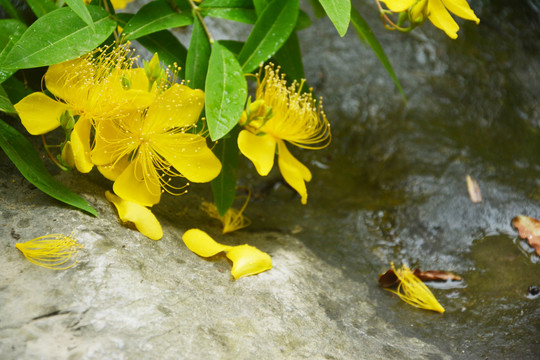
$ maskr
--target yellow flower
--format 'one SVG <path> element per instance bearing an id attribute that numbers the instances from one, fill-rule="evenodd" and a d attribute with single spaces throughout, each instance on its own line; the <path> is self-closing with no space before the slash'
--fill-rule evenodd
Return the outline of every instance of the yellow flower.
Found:
<path id="1" fill-rule="evenodd" d="M 267 176 L 273 166 L 275 153 L 277 148 L 279 168 L 286 182 L 300 194 L 302 204 L 307 204 L 307 191 L 305 183 L 310 181 L 312 175 L 308 168 L 295 158 L 288 150 L 285 141 L 297 146 L 308 149 L 321 149 L 328 145 L 331 139 L 330 126 L 322 109 L 322 104 L 316 105 L 311 92 L 301 93 L 302 84 L 294 83 L 288 88 L 284 76 L 279 74 L 279 69 L 275 70 L 272 64 L 265 67 L 265 75 L 261 82 L 259 74 L 256 96 L 256 101 L 249 105 L 239 122 L 244 128 L 238 135 L 238 145 L 241 152 L 252 161 L 261 176 Z"/>
<path id="2" fill-rule="evenodd" d="M 136 203 L 124 200 L 108 191 L 106 191 L 105 195 L 108 200 L 113 203 L 117 210 L 120 218 L 122 222 L 134 224 L 138 231 L 152 240 L 160 240 L 163 236 L 163 232 L 160 223 L 151 211 L 147 208 Z"/>
<path id="3" fill-rule="evenodd" d="M 222 252 L 226 252 L 226 256 L 233 262 L 233 266 L 231 272 L 235 279 L 245 276 L 254 275 L 268 270 L 272 268 L 272 262 L 270 256 L 254 247 L 246 244 L 237 246 L 229 246 L 218 243 L 205 232 L 199 229 L 190 229 L 184 233 L 182 238 L 187 247 L 193 252 L 202 257 L 210 257 L 218 254 Z"/>
<path id="4" fill-rule="evenodd" d="M 70 134 L 69 138 L 71 153 L 64 153 L 64 159 L 71 159 L 79 171 L 85 173 L 90 171 L 93 166 L 90 157 L 90 138 L 92 125 L 101 120 L 106 120 L 125 112 L 133 111 L 149 106 L 156 94 L 148 91 L 148 80 L 143 69 L 131 69 L 132 61 L 128 48 L 124 46 L 117 46 L 111 51 L 107 49 L 99 49 L 91 53 L 73 60 L 50 66 L 44 77 L 45 84 L 48 90 L 55 96 L 56 100 L 49 97 L 41 92 L 32 93 L 14 105 L 23 124 L 31 135 L 40 135 L 49 132 L 63 125 Z M 69 126 L 62 123 L 65 113 L 79 117 L 77 121 Z"/>
<path id="5" fill-rule="evenodd" d="M 397 291 L 390 289 L 385 289 L 398 295 L 402 300 L 411 305 L 419 308 L 436 311 L 442 313 L 446 310 L 442 307 L 426 285 L 416 276 L 412 273 L 408 266 L 403 265 L 401 269 L 396 270 L 393 263 L 391 263 L 392 269 L 399 280 Z"/>
<path id="6" fill-rule="evenodd" d="M 227 211 L 224 216 L 220 216 L 217 209 L 216 204 L 204 201 L 203 201 L 201 205 L 202 210 L 206 212 L 209 216 L 220 221 L 223 225 L 222 234 L 229 233 L 246 227 L 251 224 L 251 220 L 243 215 L 243 213 L 249 202 L 250 197 L 249 193 L 244 204 L 240 210 L 231 207 Z"/>
<path id="7" fill-rule="evenodd" d="M 76 264 L 75 256 L 83 246 L 77 242 L 73 235 L 67 236 L 60 234 L 52 234 L 50 235 L 42 236 L 24 243 L 17 243 L 16 246 L 30 262 L 43 267 L 56 270 L 61 270 L 70 268 Z"/>
<path id="8" fill-rule="evenodd" d="M 171 177 L 184 177 L 193 182 L 209 182 L 221 172 L 221 163 L 208 147 L 205 138 L 199 134 L 188 132 L 196 125 L 204 103 L 204 93 L 200 90 L 194 90 L 184 85 L 174 84 L 159 95 L 145 112 L 135 112 L 110 121 L 100 121 L 96 128 L 95 143 L 91 153 L 92 162 L 100 167 L 105 176 L 114 181 L 113 190 L 121 198 L 146 206 L 152 206 L 160 201 L 162 189 L 172 193 L 182 188 L 175 187 L 170 183 Z"/>
<path id="9" fill-rule="evenodd" d="M 396 13 L 404 12 L 412 8 L 411 13 L 413 21 L 417 21 L 420 15 L 424 16 L 427 12 L 428 19 L 438 28 L 444 31 L 451 39 L 456 39 L 459 27 L 452 17 L 449 12 L 451 12 L 457 16 L 467 20 L 475 21 L 477 25 L 480 21 L 468 4 L 466 0 L 428 0 L 427 2 L 423 0 L 379 0 L 385 3 L 389 10 Z M 422 9 L 422 6 L 427 7 L 427 9 Z"/>

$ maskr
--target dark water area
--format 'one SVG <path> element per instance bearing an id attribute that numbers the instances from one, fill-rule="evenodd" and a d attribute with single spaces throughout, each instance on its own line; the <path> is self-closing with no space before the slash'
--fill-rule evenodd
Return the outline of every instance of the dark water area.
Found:
<path id="1" fill-rule="evenodd" d="M 540 259 L 511 225 L 512 218 L 521 214 L 540 218 L 540 6 L 538 1 L 469 1 L 481 21 L 479 25 L 461 20 L 458 40 L 452 40 L 428 22 L 409 35 L 383 30 L 374 5 L 368 2 L 354 2 L 367 20 L 386 51 L 404 88 L 408 101 L 406 105 L 372 52 L 360 43 L 352 28 L 342 40 L 326 20 L 315 20 L 310 32 L 301 32 L 301 39 L 308 81 L 324 99 L 326 112 L 333 126 L 333 142 L 329 148 L 315 152 L 295 152 L 311 169 L 315 178 L 308 185 L 309 198 L 307 207 L 288 200 L 294 195 L 284 187 L 274 187 L 274 193 L 253 207 L 254 229 L 275 229 L 294 233 L 317 255 L 359 283 L 369 284 L 369 295 L 380 316 L 395 326 L 398 332 L 434 344 L 453 358 L 472 359 L 540 359 L 540 299 L 528 295 L 528 286 L 540 286 Z M 411 307 L 378 287 L 377 276 L 388 268 L 391 261 L 425 269 L 453 271 L 463 277 L 463 282 L 438 286 L 432 290 L 447 311 L 442 315 Z M 465 179 L 468 174 L 478 181 L 484 201 L 475 205 L 469 198 Z"/>

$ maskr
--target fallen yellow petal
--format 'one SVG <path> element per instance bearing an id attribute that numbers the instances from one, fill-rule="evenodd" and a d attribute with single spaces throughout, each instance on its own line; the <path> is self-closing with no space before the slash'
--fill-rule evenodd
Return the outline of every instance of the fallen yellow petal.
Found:
<path id="1" fill-rule="evenodd" d="M 218 243 L 205 232 L 199 229 L 193 228 L 195 229 L 190 229 L 185 232 L 182 238 L 187 247 L 193 252 L 200 256 L 205 257 L 210 257 L 215 255 L 221 252 L 226 251 L 233 247 Z"/>
<path id="2" fill-rule="evenodd" d="M 160 240 L 163 236 L 163 232 L 160 223 L 152 212 L 144 206 L 137 203 L 125 200 L 108 191 L 106 191 L 105 195 L 108 200 L 114 204 L 118 212 L 120 218 L 122 222 L 126 222 L 133 223 L 139 232 L 153 240 Z"/>
<path id="3" fill-rule="evenodd" d="M 272 269 L 272 262 L 269 255 L 252 246 L 246 244 L 244 245 L 236 246 L 227 252 L 226 256 L 233 262 L 233 266 L 231 272 L 234 278 L 237 279 L 244 276 L 254 275 Z"/>
<path id="4" fill-rule="evenodd" d="M 78 243 L 76 239 L 72 235 L 68 236 L 61 234 L 50 234 L 22 243 L 17 243 L 16 246 L 30 262 L 43 267 L 56 270 L 62 270 L 70 268 L 77 263 L 75 257 L 79 251 L 84 245 Z"/>
<path id="5" fill-rule="evenodd" d="M 411 305 L 419 308 L 436 311 L 442 313 L 446 310 L 442 307 L 428 287 L 416 276 L 412 273 L 408 266 L 403 265 L 401 269 L 396 270 L 393 263 L 391 263 L 392 268 L 394 271 L 400 282 L 397 288 L 397 291 L 389 289 L 385 289 L 398 295 L 402 300 Z"/>
<path id="6" fill-rule="evenodd" d="M 227 257 L 233 262 L 233 266 L 231 272 L 235 279 L 245 276 L 254 275 L 272 268 L 272 262 L 270 256 L 254 247 L 246 244 L 232 247 L 218 243 L 205 232 L 199 229 L 190 229 L 184 233 L 183 240 L 187 247 L 196 254 L 203 257 L 210 257 L 225 251 Z"/>

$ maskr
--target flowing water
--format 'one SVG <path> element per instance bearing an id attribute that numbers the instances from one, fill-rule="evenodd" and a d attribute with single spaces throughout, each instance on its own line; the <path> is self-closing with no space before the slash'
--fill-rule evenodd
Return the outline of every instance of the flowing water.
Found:
<path id="1" fill-rule="evenodd" d="M 538 2 L 492 1 L 469 1 L 481 21 L 480 26 L 461 20 L 458 40 L 452 40 L 428 23 L 408 35 L 383 30 L 372 3 L 354 2 L 368 20 L 386 51 L 404 87 L 408 101 L 406 106 L 373 54 L 361 44 L 351 28 L 345 39 L 340 39 L 327 21 L 316 20 L 311 32 L 300 33 L 308 80 L 325 100 L 325 108 L 333 127 L 333 144 L 323 151 L 297 153 L 312 169 L 314 179 L 308 186 L 309 198 L 307 207 L 283 201 L 294 195 L 283 186 L 274 187 L 273 193 L 248 211 L 255 220 L 253 230 L 274 229 L 294 233 L 323 260 L 339 268 L 358 283 L 370 284 L 369 294 L 380 316 L 394 325 L 399 332 L 434 344 L 455 358 L 526 359 L 540 358 L 540 298 L 528 294 L 529 285 L 540 286 L 540 259 L 511 225 L 512 218 L 520 214 L 540 218 L 540 7 Z M 377 276 L 388 268 L 391 261 L 425 269 L 449 270 L 463 277 L 463 282 L 438 286 L 432 291 L 447 310 L 443 315 L 410 307 L 378 286 Z M 475 205 L 469 198 L 465 178 L 469 174 L 478 181 L 484 201 Z"/>

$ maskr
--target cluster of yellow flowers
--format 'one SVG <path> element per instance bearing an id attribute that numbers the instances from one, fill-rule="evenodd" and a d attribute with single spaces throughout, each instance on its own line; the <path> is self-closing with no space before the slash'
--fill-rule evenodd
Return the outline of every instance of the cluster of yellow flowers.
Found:
<path id="1" fill-rule="evenodd" d="M 50 66 L 44 77 L 45 87 L 55 97 L 50 97 L 43 92 L 34 92 L 14 105 L 23 124 L 30 134 L 41 135 L 61 127 L 67 136 L 60 146 L 60 153 L 55 161 L 63 168 L 75 168 L 84 174 L 96 167 L 102 175 L 113 182 L 113 192 L 106 191 L 106 198 L 114 204 L 122 221 L 132 223 L 144 235 L 154 240 L 160 240 L 164 233 L 159 222 L 149 209 L 160 201 L 162 193 L 183 194 L 189 182 L 206 183 L 220 175 L 222 165 L 208 145 L 206 132 L 197 128 L 205 99 L 204 91 L 176 82 L 175 72 L 161 68 L 157 54 L 141 68 L 135 66 L 136 60 L 127 43 L 99 49 L 73 60 Z M 286 147 L 285 141 L 304 148 L 315 149 L 327 146 L 330 140 L 330 128 L 321 104 L 317 105 L 310 92 L 302 93 L 302 84 L 294 83 L 288 87 L 283 75 L 273 65 L 269 65 L 257 75 L 258 83 L 255 102 L 249 102 L 239 121 L 241 128 L 238 140 L 239 150 L 253 162 L 260 175 L 265 176 L 272 170 L 276 150 L 280 170 L 286 182 L 299 193 L 303 204 L 307 202 L 306 182 L 311 180 L 310 170 L 294 157 Z M 225 233 L 247 226 L 250 221 L 242 216 L 245 205 L 240 211 L 231 208 L 222 218 L 211 205 L 205 204 L 204 208 L 211 216 L 222 220 Z M 235 250 L 232 254 L 249 254 L 251 246 L 241 251 Z M 188 179 L 179 184 L 177 178 Z"/>

